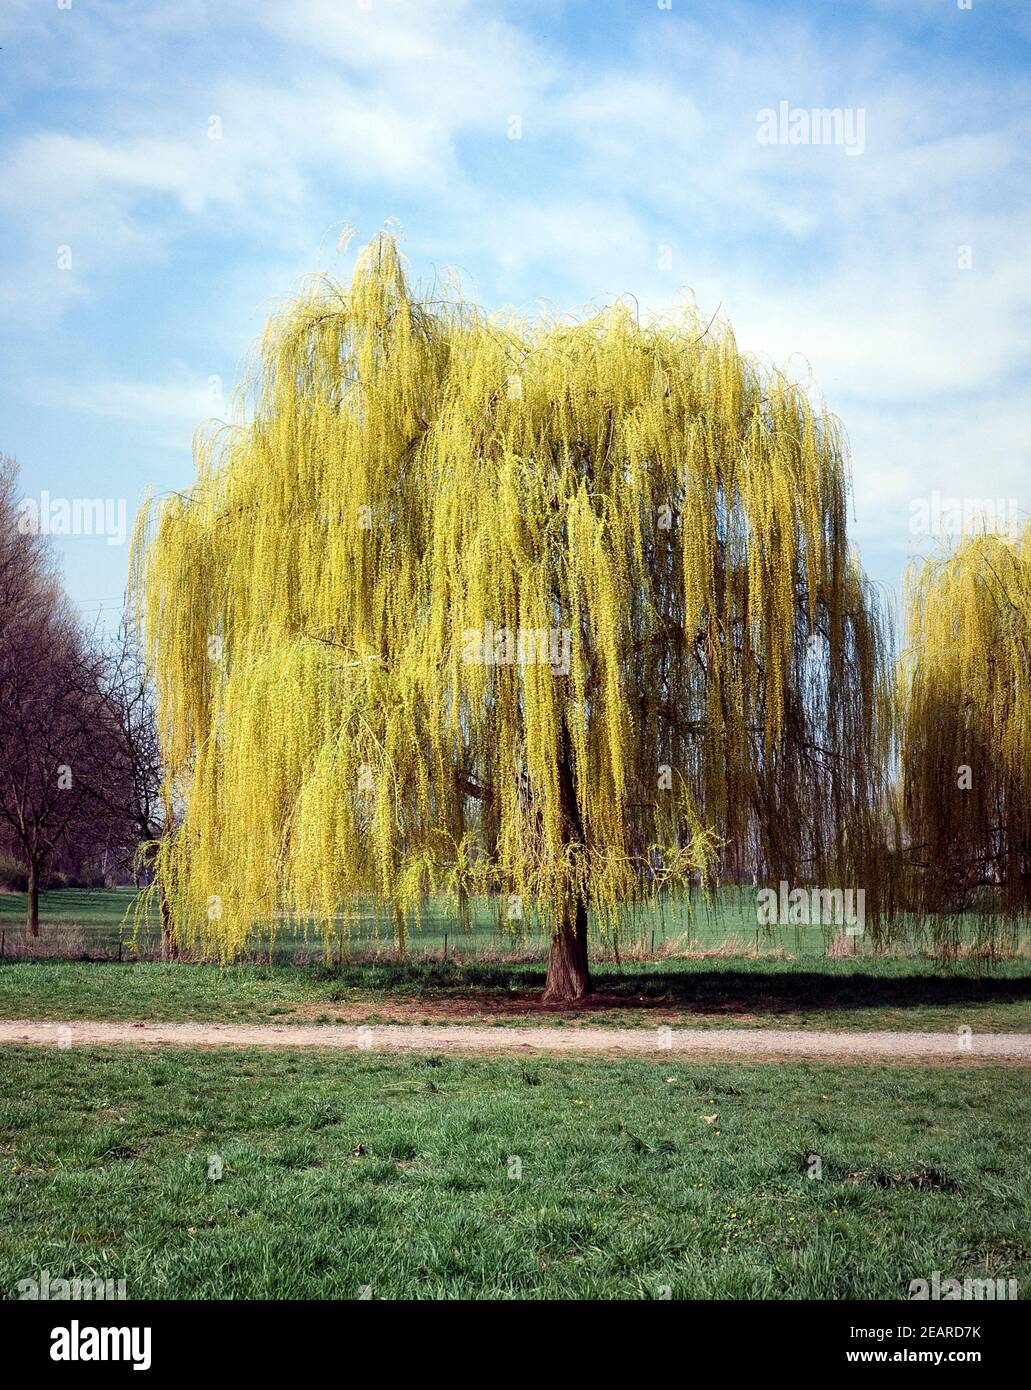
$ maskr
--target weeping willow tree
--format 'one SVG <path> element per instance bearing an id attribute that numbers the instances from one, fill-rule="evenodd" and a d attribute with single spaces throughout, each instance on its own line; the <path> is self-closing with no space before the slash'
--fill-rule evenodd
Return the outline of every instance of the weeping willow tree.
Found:
<path id="1" fill-rule="evenodd" d="M 990 949 L 1003 926 L 1012 929 L 1031 910 L 1031 528 L 1013 540 L 987 533 L 968 536 L 945 558 L 927 559 L 907 579 L 909 641 L 900 663 L 902 723 L 902 802 L 909 868 L 903 894 L 914 911 L 931 923 L 945 948 L 957 945 L 964 914 L 973 915 L 976 942 Z"/>
<path id="2" fill-rule="evenodd" d="M 624 302 L 579 322 L 484 315 L 449 288 L 421 298 L 409 284 L 394 240 L 384 235 L 364 251 L 348 289 L 319 276 L 270 324 L 241 390 L 239 423 L 199 437 L 196 485 L 144 508 L 133 543 L 132 585 L 157 681 L 161 740 L 183 824 L 158 849 L 157 874 L 178 943 L 232 959 L 256 926 L 272 928 L 285 912 L 331 932 L 344 904 L 369 893 L 386 905 L 402 938 L 428 893 L 488 893 L 540 913 L 552 928 L 546 999 L 575 999 L 588 991 L 588 923 L 605 932 L 649 893 L 746 874 L 833 884 L 865 883 L 877 840 L 882 699 L 890 641 L 846 538 L 847 461 L 840 427 L 792 383 L 739 354 L 729 328 L 700 322 L 692 309 L 644 327 Z"/>

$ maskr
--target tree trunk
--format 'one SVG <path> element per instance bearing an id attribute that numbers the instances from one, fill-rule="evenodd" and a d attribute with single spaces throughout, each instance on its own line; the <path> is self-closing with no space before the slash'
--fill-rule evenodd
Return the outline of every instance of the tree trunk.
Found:
<path id="1" fill-rule="evenodd" d="M 28 867 L 27 890 L 27 914 L 26 923 L 28 930 L 33 937 L 39 937 L 39 885 L 36 864 L 30 863 Z"/>
<path id="2" fill-rule="evenodd" d="M 171 919 L 171 910 L 162 884 L 160 891 L 160 903 L 162 924 L 161 945 L 161 960 L 166 961 L 178 959 L 179 951 L 172 932 Z"/>
<path id="3" fill-rule="evenodd" d="M 562 920 L 552 937 L 543 1002 L 560 1004 L 573 1003 L 583 1000 L 590 992 L 587 939 L 588 914 L 586 904 L 579 900 L 563 914 Z"/>
<path id="4" fill-rule="evenodd" d="M 457 922 L 460 928 L 464 930 L 470 929 L 472 924 L 471 913 L 471 906 L 467 887 L 462 883 L 457 890 Z"/>
<path id="5" fill-rule="evenodd" d="M 543 1002 L 561 1004 L 580 1002 L 590 993 L 587 938 L 588 930 L 587 902 L 579 899 L 567 904 L 553 932 Z M 564 735 L 565 746 L 559 765 L 559 782 L 566 844 L 583 846 L 584 832 L 575 793 L 573 773 L 568 753 L 568 735 Z"/>

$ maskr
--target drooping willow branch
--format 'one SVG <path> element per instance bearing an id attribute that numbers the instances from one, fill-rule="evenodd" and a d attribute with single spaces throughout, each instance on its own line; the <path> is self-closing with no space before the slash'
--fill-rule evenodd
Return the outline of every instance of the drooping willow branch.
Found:
<path id="1" fill-rule="evenodd" d="M 992 941 L 1003 923 L 1015 924 L 1031 910 L 1031 528 L 1029 524 L 1017 538 L 985 533 L 970 535 L 944 557 L 926 560 L 908 576 L 908 645 L 900 664 L 899 698 L 902 716 L 902 808 L 911 870 L 903 890 L 914 912 L 930 919 L 946 947 L 958 942 L 964 912 L 974 915 L 980 936 Z"/>
<path id="2" fill-rule="evenodd" d="M 865 885 L 874 915 L 890 633 L 846 540 L 847 450 L 839 425 L 796 386 L 740 354 L 728 327 L 687 312 L 649 325 L 622 302 L 577 324 L 490 317 L 456 298 L 421 300 L 408 283 L 394 241 L 384 236 L 366 250 L 348 290 L 317 278 L 269 327 L 241 393 L 243 422 L 198 440 L 196 485 L 143 511 L 133 540 L 132 585 L 157 678 L 161 737 L 170 777 L 187 808 L 180 830 L 161 847 L 158 870 L 179 938 L 228 959 L 282 908 L 329 925 L 347 899 L 374 893 L 401 923 L 426 892 L 455 887 L 517 894 L 559 919 L 572 898 L 609 916 L 655 884 L 739 874 L 805 874 L 812 882 Z"/>

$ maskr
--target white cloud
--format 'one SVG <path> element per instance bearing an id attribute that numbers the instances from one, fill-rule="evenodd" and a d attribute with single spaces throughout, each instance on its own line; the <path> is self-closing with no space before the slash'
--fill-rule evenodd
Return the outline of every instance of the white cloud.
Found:
<path id="1" fill-rule="evenodd" d="M 226 266 L 216 301 L 197 304 L 221 353 L 243 351 L 273 293 L 287 291 L 333 222 L 356 221 L 363 236 L 400 211 L 417 273 L 448 264 L 475 270 L 490 305 L 562 294 L 559 309 L 632 291 L 645 311 L 665 309 L 686 283 L 706 314 L 721 304 L 743 345 L 803 373 L 806 360 L 854 439 L 860 535 L 898 535 L 898 514 L 911 497 L 976 473 L 987 491 L 1008 492 L 1027 456 L 1020 432 L 1031 291 L 1028 80 L 1010 73 L 912 59 L 914 14 L 877 0 L 850 31 L 730 3 L 714 14 L 642 11 L 622 36 L 614 28 L 599 57 L 527 32 L 529 17 L 552 18 L 552 7 L 504 10 L 467 0 L 373 0 L 368 8 L 332 0 L 226 0 L 222 7 L 158 0 L 142 9 L 100 4 L 62 29 L 80 91 L 91 97 L 69 133 L 42 108 L 32 126 L 6 137 L 0 213 L 18 237 L 0 295 L 0 317 L 24 329 L 54 319 L 131 266 L 154 263 L 170 274 L 191 235 L 224 239 Z M 72 408 L 154 429 L 165 442 L 211 412 L 203 374 L 173 367 L 147 383 L 107 375 L 63 397 Z M 783 99 L 800 106 L 863 106 L 867 151 L 855 158 L 836 148 L 760 146 L 756 112 Z M 14 19 L 29 48 L 55 25 L 22 5 Z M 920 0 L 919 23 L 985 24 L 984 15 L 941 15 L 939 0 Z M 54 268 L 57 245 L 71 243 L 83 275 L 61 276 Z M 672 247 L 673 274 L 657 269 L 658 246 Z M 510 115 L 523 117 L 523 140 L 505 138 Z M 973 269 L 957 268 L 958 246 L 972 246 Z M 208 140 L 208 116 L 221 118 L 222 140 Z M 1005 6 L 1007 23 L 1021 24 L 1019 7 Z M 113 79 L 131 73 L 125 98 Z"/>
<path id="2" fill-rule="evenodd" d="M 34 403 L 49 410 L 69 411 L 130 427 L 131 432 L 153 447 L 177 451 L 188 458 L 194 432 L 198 426 L 210 420 L 230 418 L 233 408 L 231 400 L 232 383 L 224 383 L 217 374 L 201 379 L 182 364 L 177 364 L 166 379 L 154 380 L 98 376 L 87 376 L 69 382 L 51 382 L 28 390 Z"/>

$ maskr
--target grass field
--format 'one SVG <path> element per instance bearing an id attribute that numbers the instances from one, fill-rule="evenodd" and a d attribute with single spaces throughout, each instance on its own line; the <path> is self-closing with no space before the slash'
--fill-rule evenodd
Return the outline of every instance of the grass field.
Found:
<path id="1" fill-rule="evenodd" d="M 655 956 L 671 951 L 724 949 L 730 953 L 826 955 L 835 933 L 818 926 L 757 928 L 753 889 L 729 888 L 709 905 L 697 893 L 688 905 L 676 903 L 642 907 L 621 930 L 621 938 L 597 943 L 596 957 Z M 63 889 L 40 895 L 41 937 L 37 943 L 24 941 L 25 894 L 0 892 L 0 928 L 9 954 L 25 945 L 73 957 L 84 955 L 155 955 L 161 941 L 156 911 L 134 941 L 130 913 L 136 895 L 132 889 Z M 549 937 L 538 921 L 528 914 L 520 930 L 499 926 L 497 902 L 481 898 L 472 904 L 470 928 L 459 927 L 453 905 L 444 899 L 428 902 L 421 925 L 408 936 L 408 957 L 443 956 L 472 959 L 494 956 L 544 959 Z M 338 922 L 339 934 L 330 945 L 333 960 L 367 956 L 398 957 L 391 930 L 370 899 Z M 253 958 L 274 962 L 323 961 L 325 952 L 321 932 L 312 928 L 306 932 L 284 919 L 271 946 L 265 936 L 254 937 Z M 869 947 L 854 939 L 847 949 L 858 958 L 869 953 Z M 918 936 L 910 945 L 915 953 L 925 945 Z"/>
<path id="2" fill-rule="evenodd" d="M 358 1298 L 365 1284 L 375 1297 L 658 1298 L 666 1285 L 674 1297 L 905 1298 L 910 1279 L 931 1276 L 1031 1279 L 1031 1178 L 1025 1158 L 1031 1099 L 1023 1071 L 995 1069 L 950 1074 L 919 1068 L 658 1065 L 240 1053 L 131 1055 L 106 1050 L 36 1053 L 14 1048 L 2 1059 L 7 1079 L 0 1108 L 0 1290 L 9 1296 L 25 1277 L 125 1278 L 129 1297 Z M 223 1162 L 222 1181 L 207 1177 L 212 1154 Z M 822 1160 L 822 1178 L 809 1178 L 812 1152 Z"/>
<path id="3" fill-rule="evenodd" d="M 928 962 L 892 959 L 834 960 L 745 958 L 628 962 L 594 971 L 595 996 L 586 1007 L 555 1011 L 542 1009 L 543 966 L 460 963 L 380 963 L 327 968 L 319 966 L 218 966 L 172 963 L 0 962 L 0 1018 L 313 1023 L 484 1022 L 513 1025 L 547 1022 L 567 1025 L 790 1027 L 951 1031 L 965 1025 L 980 1031 L 1031 1032 L 1031 971 L 1025 961 L 1000 961 L 989 975 L 958 967 L 945 973 Z"/>
<path id="4" fill-rule="evenodd" d="M 699 1063 L 656 1056 L 646 1061 L 268 1052 L 6 1047 L 0 1055 L 0 1296 L 13 1296 L 21 1278 L 125 1279 L 128 1298 L 363 1298 L 570 1298 L 903 1298 L 918 1277 L 1031 1279 L 1031 1173 L 1025 1159 L 1031 1095 L 1021 1068 Z M 650 959 L 598 954 L 590 1005 L 561 1012 L 542 1010 L 543 961 L 525 939 L 522 960 L 498 958 L 498 941 L 482 913 L 467 950 L 441 949 L 454 924 L 442 912 L 437 948 L 399 961 L 389 945 L 328 964 L 289 935 L 271 963 L 221 967 L 177 961 L 0 959 L 0 1018 L 270 1022 L 395 1022 L 738 1027 L 1031 1031 L 1031 966 L 1023 955 L 984 966 L 962 958 L 946 968 L 918 955 L 828 955 L 823 933 L 754 946 L 728 919 L 710 921 L 694 945 L 730 953 L 705 956 L 656 952 Z M 62 892 L 46 898 L 43 931 L 110 945 L 131 894 Z M 0 896 L 0 931 L 17 933 L 18 898 Z M 213 1154 L 223 1164 L 221 1181 L 207 1177 Z M 822 1176 L 808 1176 L 816 1153 Z"/>
<path id="5" fill-rule="evenodd" d="M 480 904 L 471 933 L 459 933 L 444 904 L 402 961 L 388 936 L 377 937 L 372 915 L 358 923 L 349 951 L 325 964 L 321 946 L 285 929 L 272 958 L 232 967 L 133 959 L 127 931 L 121 961 L 117 960 L 118 927 L 133 899 L 131 891 L 61 891 L 44 896 L 41 939 L 59 952 L 53 959 L 28 960 L 13 947 L 21 937 L 19 895 L 0 895 L 0 1018 L 255 1022 L 408 1022 L 418 1015 L 429 1022 L 496 1022 L 511 1025 L 540 1022 L 546 940 L 538 933 L 499 937 L 489 906 Z M 572 1025 L 593 1024 L 881 1029 L 1031 1031 L 1031 960 L 1021 955 L 987 964 L 963 957 L 946 967 L 920 955 L 829 954 L 823 931 L 783 929 L 754 941 L 741 927 L 750 910 L 733 902 L 715 914 L 697 913 L 691 922 L 656 913 L 639 928 L 648 936 L 647 959 L 595 949 L 594 996 L 587 1007 L 547 1013 L 549 1021 Z M 61 959 L 62 943 L 79 942 L 78 959 Z M 687 930 L 696 953 L 687 955 Z"/>

